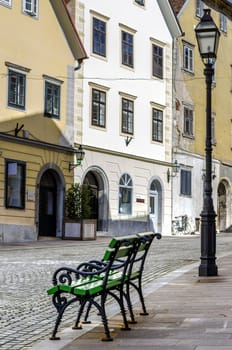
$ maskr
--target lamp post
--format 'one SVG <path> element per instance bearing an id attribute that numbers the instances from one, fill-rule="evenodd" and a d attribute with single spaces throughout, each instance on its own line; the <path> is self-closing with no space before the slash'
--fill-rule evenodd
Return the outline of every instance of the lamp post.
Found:
<path id="1" fill-rule="evenodd" d="M 212 195 L 212 146 L 211 123 L 211 97 L 212 79 L 214 72 L 213 66 L 216 59 L 220 33 L 213 20 L 210 14 L 210 9 L 205 9 L 204 14 L 199 24 L 196 26 L 195 31 L 200 54 L 205 66 L 204 72 L 206 85 L 206 130 L 205 153 L 206 170 L 204 184 L 203 208 L 201 214 L 201 263 L 199 267 L 199 276 L 217 276 L 217 269 L 215 253 L 216 253 L 216 224 L 215 222 L 216 214 L 214 210 Z"/>

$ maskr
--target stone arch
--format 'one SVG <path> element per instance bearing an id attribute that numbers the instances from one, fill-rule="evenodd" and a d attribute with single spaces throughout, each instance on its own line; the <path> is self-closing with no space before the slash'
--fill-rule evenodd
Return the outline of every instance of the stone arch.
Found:
<path id="1" fill-rule="evenodd" d="M 153 231 L 158 232 L 162 232 L 162 228 L 163 208 L 163 189 L 161 180 L 157 177 L 152 177 L 149 183 L 148 191 L 149 195 L 148 194 L 149 199 L 148 204 L 149 202 L 149 207 L 148 209 L 151 228 Z"/>
<path id="2" fill-rule="evenodd" d="M 217 193 L 217 224 L 219 231 L 224 231 L 230 227 L 231 225 L 230 215 L 231 207 L 231 201 L 229 189 L 230 189 L 230 185 L 227 179 L 222 179 L 219 184 L 218 186 Z"/>
<path id="3" fill-rule="evenodd" d="M 89 184 L 92 189 L 93 197 L 92 206 L 92 210 L 97 221 L 97 231 L 108 231 L 108 222 L 109 200 L 109 186 L 108 179 L 104 171 L 99 167 L 94 166 L 87 168 L 82 178 L 82 183 Z"/>
<path id="4" fill-rule="evenodd" d="M 65 188 L 65 179 L 62 172 L 58 166 L 52 163 L 46 163 L 40 170 L 37 176 L 36 181 L 36 222 L 37 232 L 38 236 L 43 235 L 49 236 L 62 237 L 63 227 L 64 204 Z M 50 232 L 44 228 L 41 220 L 49 220 L 51 214 L 53 217 L 53 232 Z"/>

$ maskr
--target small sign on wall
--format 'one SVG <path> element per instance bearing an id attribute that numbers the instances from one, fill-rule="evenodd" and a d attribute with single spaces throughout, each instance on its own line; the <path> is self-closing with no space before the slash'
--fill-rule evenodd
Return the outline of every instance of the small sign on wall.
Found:
<path id="1" fill-rule="evenodd" d="M 145 197 L 138 195 L 136 197 L 136 202 L 139 203 L 145 203 Z"/>
<path id="2" fill-rule="evenodd" d="M 35 193 L 34 189 L 28 189 L 27 194 L 27 200 L 31 201 L 35 201 Z"/>

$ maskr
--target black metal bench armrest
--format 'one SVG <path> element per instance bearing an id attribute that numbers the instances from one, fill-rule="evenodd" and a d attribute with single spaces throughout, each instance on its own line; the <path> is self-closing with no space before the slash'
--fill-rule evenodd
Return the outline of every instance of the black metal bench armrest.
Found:
<path id="1" fill-rule="evenodd" d="M 107 263 L 103 263 L 100 261 L 95 261 L 94 263 L 86 262 L 82 263 L 75 269 L 68 267 L 62 267 L 56 270 L 54 274 L 52 279 L 53 285 L 57 285 L 58 283 L 67 284 L 71 285 L 72 283 L 73 282 L 86 277 L 92 278 L 106 272 L 108 269 L 108 265 Z"/>

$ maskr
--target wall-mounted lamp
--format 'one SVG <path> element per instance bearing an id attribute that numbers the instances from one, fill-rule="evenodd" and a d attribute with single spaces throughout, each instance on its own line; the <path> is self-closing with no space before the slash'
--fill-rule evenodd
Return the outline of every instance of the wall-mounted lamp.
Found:
<path id="1" fill-rule="evenodd" d="M 171 172 L 169 168 L 168 167 L 167 174 L 167 180 L 168 184 L 170 182 L 170 178 L 173 177 L 175 177 L 179 171 L 180 167 L 180 166 L 177 161 L 176 159 L 175 162 L 170 166 L 172 167 Z"/>
<path id="2" fill-rule="evenodd" d="M 69 162 L 69 171 L 73 170 L 76 167 L 80 165 L 81 165 L 82 162 L 84 158 L 85 154 L 84 150 L 83 149 L 81 144 L 78 149 L 79 150 L 75 150 L 76 162 L 76 163 Z"/>

